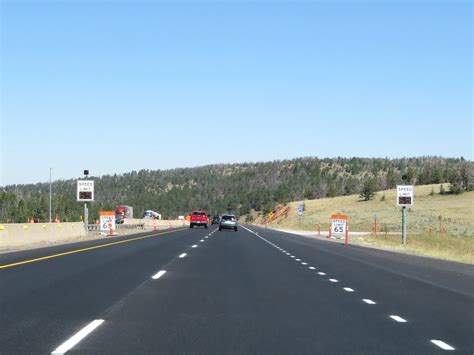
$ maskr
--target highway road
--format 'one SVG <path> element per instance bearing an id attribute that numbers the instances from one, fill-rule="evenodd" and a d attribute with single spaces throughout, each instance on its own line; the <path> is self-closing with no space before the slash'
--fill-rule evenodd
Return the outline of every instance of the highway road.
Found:
<path id="1" fill-rule="evenodd" d="M 474 272 L 471 266 L 306 238 L 251 226 L 241 226 L 238 232 L 209 229 L 177 229 L 66 245 L 1 255 L 0 354 L 206 354 L 402 354 L 473 353 Z"/>

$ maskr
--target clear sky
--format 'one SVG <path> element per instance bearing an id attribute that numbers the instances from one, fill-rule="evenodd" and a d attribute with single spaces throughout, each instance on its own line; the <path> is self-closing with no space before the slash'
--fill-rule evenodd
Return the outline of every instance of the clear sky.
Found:
<path id="1" fill-rule="evenodd" d="M 473 158 L 472 139 L 472 1 L 383 1 L 80 1 L 2 0 L 1 36 L 1 185 L 48 181 L 51 166 L 55 180 L 79 177 L 87 167 L 93 176 L 142 169 L 162 169 L 218 163 L 273 160 L 305 156 L 342 156 L 391 157 L 433 155 Z"/>

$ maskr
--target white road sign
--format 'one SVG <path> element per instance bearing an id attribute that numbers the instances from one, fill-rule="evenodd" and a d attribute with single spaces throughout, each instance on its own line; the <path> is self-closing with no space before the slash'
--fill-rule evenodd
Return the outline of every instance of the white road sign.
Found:
<path id="1" fill-rule="evenodd" d="M 332 219 L 332 234 L 335 235 L 345 235 L 346 230 L 346 226 L 347 220 L 345 219 Z"/>
<path id="2" fill-rule="evenodd" d="M 78 180 L 77 183 L 77 201 L 82 202 L 94 201 L 94 181 L 92 180 Z"/>
<path id="3" fill-rule="evenodd" d="M 344 235 L 346 234 L 347 224 L 348 217 L 345 215 L 338 214 L 335 214 L 331 215 L 331 227 L 332 235 Z"/>
<path id="4" fill-rule="evenodd" d="M 397 206 L 413 206 L 414 204 L 414 186 L 412 185 L 397 185 Z"/>
<path id="5" fill-rule="evenodd" d="M 100 215 L 100 230 L 104 232 L 108 232 L 115 229 L 115 212 L 101 212 Z"/>

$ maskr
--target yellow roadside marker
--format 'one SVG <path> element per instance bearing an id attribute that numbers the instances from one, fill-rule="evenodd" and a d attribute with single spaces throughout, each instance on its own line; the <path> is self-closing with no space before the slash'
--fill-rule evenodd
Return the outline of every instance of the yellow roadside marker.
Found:
<path id="1" fill-rule="evenodd" d="M 133 238 L 114 242 L 99 245 L 80 249 L 73 250 L 61 253 L 46 256 L 33 259 L 26 260 L 10 264 L 0 265 L 0 269 L 7 268 L 29 263 L 45 260 L 76 253 L 102 248 L 109 246 L 120 244 L 143 239 L 154 237 L 165 234 L 168 234 L 180 231 L 186 228 L 182 228 L 171 231 L 163 232 L 155 234 Z"/>

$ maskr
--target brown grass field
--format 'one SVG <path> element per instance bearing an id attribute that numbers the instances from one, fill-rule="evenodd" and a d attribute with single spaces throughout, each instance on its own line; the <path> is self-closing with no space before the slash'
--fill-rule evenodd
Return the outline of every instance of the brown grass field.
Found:
<path id="1" fill-rule="evenodd" d="M 282 217 L 268 224 L 268 227 L 298 230 L 308 230 L 315 231 L 319 223 L 323 231 L 328 231 L 330 220 L 330 215 L 336 213 L 348 215 L 350 231 L 371 232 L 371 235 L 355 236 L 351 238 L 352 242 L 359 244 L 390 249 L 472 264 L 474 251 L 474 221 L 473 217 L 474 205 L 474 192 L 467 192 L 460 195 L 439 195 L 440 185 L 430 185 L 416 186 L 414 206 L 407 209 L 407 245 L 401 245 L 401 208 L 396 206 L 396 190 L 379 191 L 371 201 L 362 201 L 358 195 L 354 195 L 312 200 L 289 202 L 290 210 L 287 217 Z M 304 202 L 306 210 L 300 218 L 297 214 L 297 206 Z M 377 218 L 377 236 L 373 234 L 375 217 Z M 255 223 L 262 223 L 261 216 Z M 430 194 L 434 189 L 434 195 Z"/>

